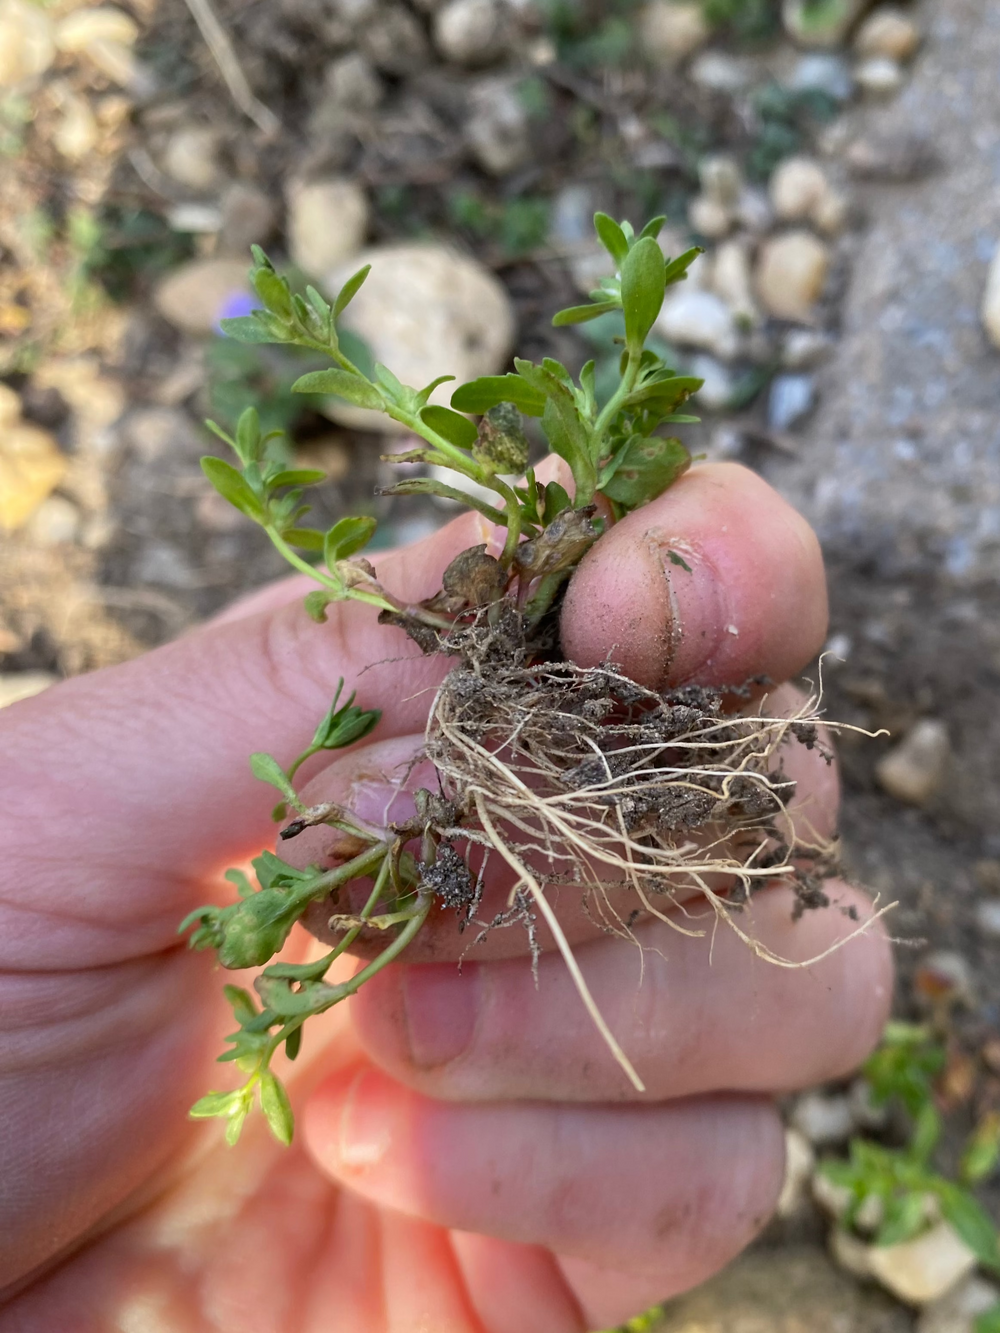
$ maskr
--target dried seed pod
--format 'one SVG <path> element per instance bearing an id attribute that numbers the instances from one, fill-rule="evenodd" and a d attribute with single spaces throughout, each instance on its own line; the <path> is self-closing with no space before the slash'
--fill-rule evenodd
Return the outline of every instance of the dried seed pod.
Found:
<path id="1" fill-rule="evenodd" d="M 522 416 L 514 404 L 504 402 L 489 409 L 481 420 L 478 439 L 472 450 L 474 457 L 479 464 L 493 473 L 510 474 L 520 474 L 527 468 L 529 453 L 529 444 L 522 427 Z"/>

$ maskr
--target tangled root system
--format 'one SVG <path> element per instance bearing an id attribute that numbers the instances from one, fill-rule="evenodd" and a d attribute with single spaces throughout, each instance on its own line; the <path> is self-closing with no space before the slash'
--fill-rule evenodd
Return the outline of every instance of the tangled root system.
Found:
<path id="1" fill-rule="evenodd" d="M 509 911 L 531 925 L 530 903 L 548 924 L 597 1027 L 636 1087 L 642 1083 L 603 1021 L 545 894 L 549 885 L 576 885 L 593 917 L 610 930 L 628 935 L 634 917 L 648 913 L 685 934 L 701 934 L 666 911 L 699 897 L 760 956 L 781 966 L 805 966 L 774 955 L 739 924 L 739 909 L 756 889 L 776 880 L 791 882 L 797 893 L 796 913 L 830 903 L 822 884 L 836 868 L 836 845 L 816 835 L 806 811 L 789 809 L 796 785 L 784 770 L 784 756 L 792 743 L 818 749 L 830 761 L 819 734 L 819 695 L 807 699 L 793 717 L 767 717 L 766 700 L 753 707 L 748 685 L 728 690 L 689 686 L 659 694 L 632 681 L 609 664 L 586 669 L 562 660 L 536 660 L 526 645 L 522 616 L 507 602 L 448 633 L 442 647 L 460 659 L 438 690 L 430 712 L 424 752 L 437 768 L 442 791 L 429 813 L 441 842 L 436 865 L 422 867 L 444 902 L 474 911 L 480 896 L 472 875 L 451 845 L 460 840 L 499 854 L 516 873 Z M 614 912 L 607 892 L 614 887 L 633 890 L 638 910 L 626 921 Z"/>

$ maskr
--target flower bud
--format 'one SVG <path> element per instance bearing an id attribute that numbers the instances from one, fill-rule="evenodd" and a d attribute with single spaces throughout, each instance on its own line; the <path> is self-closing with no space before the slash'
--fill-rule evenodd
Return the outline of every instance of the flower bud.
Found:
<path id="1" fill-rule="evenodd" d="M 472 451 L 477 462 L 491 473 L 518 474 L 523 473 L 528 464 L 529 446 L 521 424 L 521 415 L 514 404 L 505 402 L 490 408 L 481 420 L 478 437 Z"/>

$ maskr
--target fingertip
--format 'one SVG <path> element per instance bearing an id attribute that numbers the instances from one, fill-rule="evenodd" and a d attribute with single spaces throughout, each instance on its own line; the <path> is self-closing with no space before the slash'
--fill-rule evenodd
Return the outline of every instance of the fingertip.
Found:
<path id="1" fill-rule="evenodd" d="M 709 464 L 692 470 L 659 499 L 625 517 L 587 554 L 567 588 L 561 627 L 564 651 L 581 664 L 594 665 L 610 657 L 635 679 L 656 688 L 696 679 L 705 684 L 740 684 L 758 674 L 780 681 L 799 670 L 822 646 L 829 614 L 820 545 L 805 520 L 757 475 L 735 464 Z"/>

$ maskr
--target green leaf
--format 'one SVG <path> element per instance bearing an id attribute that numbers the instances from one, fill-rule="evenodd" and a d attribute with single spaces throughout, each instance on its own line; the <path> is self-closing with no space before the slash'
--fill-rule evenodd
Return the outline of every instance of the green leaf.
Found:
<path id="1" fill-rule="evenodd" d="M 989 1310 L 980 1315 L 976 1320 L 974 1326 L 974 1333 L 1000 1333 L 1000 1302 Z"/>
<path id="2" fill-rule="evenodd" d="M 455 375 L 441 375 L 417 393 L 418 404 L 422 407 L 427 404 L 433 391 L 442 384 L 456 379 Z"/>
<path id="3" fill-rule="evenodd" d="M 927 1225 L 925 1198 L 922 1193 L 907 1193 L 890 1198 L 886 1203 L 884 1219 L 875 1239 L 875 1244 L 882 1247 L 903 1243 L 916 1237 Z"/>
<path id="4" fill-rule="evenodd" d="M 294 1029 L 288 1036 L 285 1041 L 285 1050 L 286 1056 L 290 1061 L 294 1061 L 297 1057 L 301 1048 L 302 1032 L 301 1026 Z"/>
<path id="5" fill-rule="evenodd" d="M 422 408 L 420 415 L 423 422 L 453 445 L 469 451 L 478 439 L 477 427 L 466 417 L 444 406 L 430 405 Z"/>
<path id="6" fill-rule="evenodd" d="M 615 261 L 616 265 L 620 270 L 628 253 L 628 242 L 621 226 L 608 215 L 602 212 L 597 212 L 594 217 L 594 226 L 601 243 Z"/>
<path id="7" fill-rule="evenodd" d="M 942 1214 L 977 1257 L 982 1265 L 995 1273 L 1000 1272 L 1000 1250 L 997 1230 L 989 1216 L 975 1198 L 966 1190 L 950 1182 L 943 1181 L 936 1190 L 940 1202 Z"/>
<path id="8" fill-rule="evenodd" d="M 666 264 L 664 277 L 666 286 L 671 285 L 686 278 L 688 270 L 696 258 L 705 252 L 703 247 L 695 246 L 685 252 L 680 256 Z"/>
<path id="9" fill-rule="evenodd" d="M 649 236 L 637 241 L 628 253 L 621 270 L 622 298 L 627 343 L 634 353 L 639 352 L 662 307 L 665 287 L 665 268 L 663 255 L 656 241 Z"/>
<path id="10" fill-rule="evenodd" d="M 560 513 L 573 506 L 567 491 L 558 482 L 548 482 L 544 490 L 544 520 L 547 525 Z"/>
<path id="11" fill-rule="evenodd" d="M 338 318 L 351 302 L 366 279 L 371 269 L 370 263 L 357 271 L 342 287 L 335 301 L 334 308 L 334 319 Z"/>
<path id="12" fill-rule="evenodd" d="M 308 285 L 306 287 L 306 296 L 311 307 L 321 321 L 326 322 L 330 315 L 331 308 L 327 302 L 315 287 Z"/>
<path id="13" fill-rule="evenodd" d="M 225 1132 L 226 1143 L 231 1147 L 235 1146 L 240 1137 L 241 1131 L 250 1107 L 248 1102 L 244 1102 L 240 1107 L 231 1114 Z"/>
<path id="14" fill-rule="evenodd" d="M 316 529 L 300 528 L 291 528 L 282 532 L 283 539 L 290 544 L 309 551 L 322 551 L 324 546 L 324 534 Z"/>
<path id="15" fill-rule="evenodd" d="M 556 313 L 552 320 L 553 327 L 561 327 L 588 322 L 612 311 L 620 308 L 620 303 L 616 301 L 604 301 L 590 304 L 566 308 Z"/>
<path id="16" fill-rule="evenodd" d="M 963 1182 L 970 1185 L 980 1183 L 993 1174 L 1000 1159 L 1000 1114 L 995 1112 L 985 1115 L 970 1138 L 961 1159 L 960 1173 Z"/>
<path id="17" fill-rule="evenodd" d="M 374 371 L 376 378 L 390 399 L 398 405 L 404 402 L 408 391 L 395 374 L 384 365 L 380 363 L 376 363 Z"/>
<path id="18" fill-rule="evenodd" d="M 697 377 L 672 375 L 644 383 L 627 396 L 623 405 L 626 410 L 634 408 L 647 406 L 665 414 L 671 412 L 686 401 L 702 387 L 704 381 Z"/>
<path id="19" fill-rule="evenodd" d="M 545 404 L 545 395 L 530 385 L 519 375 L 509 373 L 501 376 L 485 376 L 469 382 L 456 389 L 451 398 L 451 407 L 460 412 L 483 416 L 490 408 L 504 402 L 511 402 L 525 415 L 541 417 Z"/>
<path id="20" fill-rule="evenodd" d="M 384 401 L 378 389 L 362 377 L 340 369 L 329 369 L 309 373 L 300 377 L 292 386 L 292 391 L 298 393 L 334 395 L 363 408 L 379 411 L 385 411 Z"/>
<path id="21" fill-rule="evenodd" d="M 265 267 L 255 267 L 251 272 L 251 281 L 262 303 L 268 311 L 282 319 L 290 319 L 293 309 L 292 298 L 287 281 L 279 276 L 269 264 Z"/>
<path id="22" fill-rule="evenodd" d="M 268 1069 L 260 1076 L 260 1090 L 261 1106 L 273 1134 L 284 1146 L 290 1146 L 294 1131 L 294 1117 L 287 1093 L 282 1082 Z"/>
<path id="23" fill-rule="evenodd" d="M 233 1009 L 235 1018 L 241 1025 L 252 1019 L 258 1017 L 259 1011 L 253 997 L 244 989 L 227 983 L 223 988 L 224 996 Z"/>
<path id="24" fill-rule="evenodd" d="M 202 1097 L 190 1108 L 188 1115 L 192 1118 L 207 1118 L 225 1116 L 231 1116 L 241 1105 L 246 1100 L 243 1088 L 230 1092 L 211 1092 Z"/>
<path id="25" fill-rule="evenodd" d="M 244 344 L 267 344 L 282 340 L 254 315 L 222 319 L 219 322 L 219 327 L 226 336 Z"/>
<path id="26" fill-rule="evenodd" d="M 317 623 L 326 623 L 327 619 L 326 609 L 329 604 L 337 599 L 329 592 L 322 590 L 316 590 L 307 594 L 304 600 L 304 608 L 311 619 Z"/>
<path id="27" fill-rule="evenodd" d="M 241 473 L 229 463 L 211 456 L 206 456 L 201 459 L 201 467 L 206 476 L 215 489 L 236 508 L 258 522 L 263 522 L 264 512 L 261 502 Z"/>
<path id="28" fill-rule="evenodd" d="M 236 450 L 236 443 L 232 436 L 225 431 L 214 421 L 210 419 L 206 419 L 204 423 L 207 429 L 221 440 L 235 452 Z"/>
<path id="29" fill-rule="evenodd" d="M 368 544 L 375 532 L 378 520 L 370 516 L 349 516 L 340 520 L 327 532 L 324 542 L 324 559 L 331 570 L 338 561 L 347 559 L 363 549 Z"/>
<path id="30" fill-rule="evenodd" d="M 275 475 L 268 480 L 268 486 L 276 489 L 289 486 L 300 487 L 314 485 L 320 483 L 326 479 L 326 472 L 316 469 L 285 469 Z"/>
<path id="31" fill-rule="evenodd" d="M 237 424 L 234 448 L 245 465 L 260 461 L 262 444 L 258 410 L 252 406 L 245 409 L 241 414 Z"/>
<path id="32" fill-rule="evenodd" d="M 299 799 L 284 770 L 271 755 L 260 752 L 250 755 L 250 767 L 254 776 L 274 787 L 280 792 L 287 802 L 300 812 L 306 808 Z"/>
<path id="33" fill-rule="evenodd" d="M 629 509 L 634 509 L 655 498 L 664 491 L 684 473 L 690 465 L 690 454 L 681 442 L 675 438 L 647 437 L 635 435 L 628 440 L 613 476 L 600 488 L 606 496 Z"/>
<path id="34" fill-rule="evenodd" d="M 502 526 L 506 524 L 506 514 L 477 497 L 431 478 L 407 478 L 389 487 L 383 488 L 379 493 L 386 496 L 429 495 L 451 500 L 459 503 L 482 514 L 495 524 Z"/>
<path id="35" fill-rule="evenodd" d="M 649 237 L 655 240 L 659 235 L 666 220 L 666 215 L 658 215 L 647 222 L 640 233 L 639 239 Z"/>
<path id="36" fill-rule="evenodd" d="M 241 870 L 235 868 L 227 870 L 222 877 L 236 887 L 240 898 L 247 898 L 255 891 L 246 874 Z"/>

